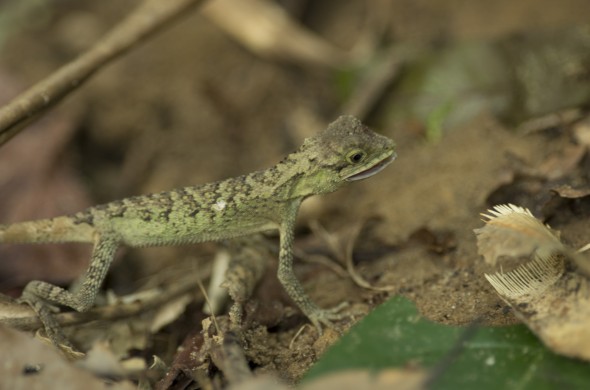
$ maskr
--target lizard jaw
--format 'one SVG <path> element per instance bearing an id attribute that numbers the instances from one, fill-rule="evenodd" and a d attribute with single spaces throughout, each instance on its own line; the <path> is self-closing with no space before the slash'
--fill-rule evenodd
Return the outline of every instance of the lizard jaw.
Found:
<path id="1" fill-rule="evenodd" d="M 378 173 L 384 169 L 388 165 L 395 160 L 397 154 L 393 153 L 381 160 L 380 160 L 375 164 L 367 169 L 351 175 L 345 178 L 348 181 L 353 181 L 365 179 L 374 175 Z"/>

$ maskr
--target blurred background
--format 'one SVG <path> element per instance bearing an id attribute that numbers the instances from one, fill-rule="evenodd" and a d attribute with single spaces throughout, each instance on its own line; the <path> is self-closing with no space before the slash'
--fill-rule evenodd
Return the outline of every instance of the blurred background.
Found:
<path id="1" fill-rule="evenodd" d="M 397 292 L 410 297 L 427 317 L 444 323 L 463 324 L 478 318 L 495 325 L 516 321 L 481 277 L 487 266 L 479 262 L 472 229 L 480 224 L 478 213 L 499 202 L 517 202 L 550 220 L 573 245 L 584 241 L 580 231 L 589 226 L 588 201 L 580 198 L 576 206 L 558 199 L 553 189 L 565 184 L 588 188 L 588 123 L 585 114 L 590 92 L 590 3 L 583 0 L 462 1 L 456 0 L 209 1 L 104 68 L 56 108 L 0 149 L 0 222 L 5 223 L 75 212 L 85 207 L 123 197 L 212 181 L 268 167 L 341 114 L 355 114 L 377 131 L 397 140 L 399 159 L 378 176 L 332 195 L 308 201 L 301 213 L 299 235 L 301 248 L 321 247 L 307 225 L 315 220 L 336 234 L 344 227 L 369 220 L 357 244 L 354 258 L 365 278 L 375 284 L 394 284 Z M 86 51 L 141 2 L 114 0 L 4 0 L 0 2 L 0 102 L 6 102 Z M 31 277 L 66 284 L 86 268 L 87 248 L 72 246 L 3 249 L 0 279 L 4 291 L 18 291 Z M 112 272 L 107 285 L 122 293 L 133 289 L 134 282 L 185 259 L 213 253 L 213 245 L 196 248 L 166 248 L 127 252 L 122 272 Z M 326 280 L 343 286 L 322 293 L 322 279 L 307 264 L 299 272 L 314 296 L 324 303 L 343 300 L 352 295 L 369 307 L 385 299 L 386 294 L 360 289 L 349 282 L 337 282 L 329 272 Z"/>

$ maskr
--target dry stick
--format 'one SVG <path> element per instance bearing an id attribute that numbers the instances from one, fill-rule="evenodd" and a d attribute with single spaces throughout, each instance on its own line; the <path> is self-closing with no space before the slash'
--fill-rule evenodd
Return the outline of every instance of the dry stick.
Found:
<path id="1" fill-rule="evenodd" d="M 392 285 L 388 286 L 374 286 L 363 278 L 357 271 L 354 265 L 353 258 L 353 254 L 354 246 L 364 224 L 364 221 L 359 223 L 354 224 L 346 234 L 345 240 L 338 239 L 335 234 L 329 232 L 321 225 L 315 221 L 310 224 L 310 227 L 314 233 L 320 237 L 328 246 L 334 255 L 339 258 L 345 263 L 348 274 L 356 285 L 360 287 L 377 291 L 392 291 L 396 290 L 396 287 Z"/>
<path id="2" fill-rule="evenodd" d="M 148 297 L 128 303 L 104 306 L 94 308 L 87 312 L 82 313 L 76 312 L 67 312 L 54 315 L 56 322 L 63 327 L 86 323 L 95 320 L 113 320 L 132 317 L 144 312 L 157 308 L 173 300 L 182 295 L 195 292 L 203 276 L 199 273 L 195 273 L 174 283 L 158 289 L 158 294 L 152 294 Z M 31 309 L 31 315 L 28 317 L 6 318 L 0 319 L 0 325 L 5 325 L 14 328 L 27 331 L 35 330 L 41 328 L 43 324 Z"/>
<path id="3" fill-rule="evenodd" d="M 393 285 L 381 286 L 375 286 L 368 282 L 363 276 L 359 274 L 354 265 L 353 258 L 353 251 L 356 240 L 358 237 L 362 228 L 362 224 L 358 224 L 360 225 L 355 226 L 350 239 L 346 244 L 345 249 L 345 256 L 347 269 L 354 283 L 361 287 L 375 291 L 383 291 L 388 292 L 397 290 L 397 287 Z"/>
<path id="4" fill-rule="evenodd" d="M 190 8 L 202 2 L 204 0 L 146 0 L 136 9 L 90 49 L 71 62 L 65 65 L 49 76 L 27 90 L 0 109 L 0 147 L 27 125 L 39 118 L 43 113 L 53 106 L 83 83 L 98 70 L 111 61 L 172 22 L 178 17 L 187 13 Z"/>
<path id="5" fill-rule="evenodd" d="M 253 377 L 253 374 L 249 367 L 247 358 L 246 357 L 238 335 L 232 331 L 224 332 L 221 342 L 216 343 L 211 350 L 210 355 L 212 360 L 217 367 L 222 370 L 229 384 L 235 386 Z"/>

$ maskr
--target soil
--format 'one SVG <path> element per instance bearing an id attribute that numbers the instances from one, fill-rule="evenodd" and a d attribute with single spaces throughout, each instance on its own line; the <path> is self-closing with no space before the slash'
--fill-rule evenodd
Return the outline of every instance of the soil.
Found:
<path id="1" fill-rule="evenodd" d="M 74 212 L 84 206 L 136 194 L 207 182 L 267 167 L 278 160 L 319 128 L 288 125 L 310 111 L 323 122 L 338 117 L 343 103 L 333 71 L 264 59 L 245 49 L 200 14 L 194 12 L 99 73 L 37 125 L 42 129 L 52 120 L 71 130 L 40 165 L 46 170 L 36 174 L 37 186 L 7 186 L 3 198 L 22 199 L 24 191 L 35 192 L 25 211 L 1 210 L 2 222 L 44 217 L 48 214 Z M 393 126 L 387 122 L 387 108 L 380 105 L 365 120 L 378 131 L 396 140 L 399 158 L 381 174 L 325 197 L 309 200 L 301 212 L 296 245 L 305 253 L 318 253 L 339 261 L 323 238 L 308 226 L 315 220 L 339 241 L 349 240 L 348 229 L 362 221 L 364 226 L 355 244 L 354 258 L 358 273 L 375 286 L 394 286 L 390 293 L 361 288 L 352 281 L 315 262 L 299 262 L 296 267 L 299 278 L 314 301 L 325 308 L 348 300 L 353 308 L 365 313 L 391 295 L 402 294 L 414 301 L 422 314 L 434 321 L 454 325 L 478 322 L 495 327 L 518 322 L 482 275 L 492 270 L 478 254 L 473 229 L 482 226 L 479 214 L 495 204 L 512 202 L 526 207 L 561 231 L 563 240 L 574 247 L 585 245 L 590 225 L 588 198 L 561 199 L 551 189 L 566 183 L 587 189 L 589 158 L 584 150 L 573 163 L 569 157 L 581 146 L 574 136 L 575 126 L 565 125 L 523 134 L 486 112 L 444 134 L 438 142 L 428 141 L 419 125 Z M 384 41 L 447 44 L 455 41 L 492 39 L 512 33 L 525 33 L 539 29 L 572 26 L 589 20 L 590 3 L 580 0 L 557 2 L 547 0 L 476 2 L 402 0 L 394 2 Z M 19 17 L 36 22 L 11 24 L 0 49 L 0 79 L 15 84 L 14 93 L 46 76 L 96 40 L 134 7 L 137 2 L 53 1 Z M 293 383 L 339 335 L 329 330 L 319 339 L 312 329 L 294 336 L 306 320 L 292 306 L 276 279 L 271 265 L 252 300 L 258 305 L 249 315 L 245 339 L 249 364 L 260 372 L 272 372 Z M 113 267 L 106 286 L 119 294 L 129 293 L 156 274 L 182 268 L 197 257 L 206 264 L 218 249 L 214 244 L 126 251 Z M 341 48 L 354 46 L 354 26 L 361 25 L 365 3 L 328 1 L 318 2 L 285 2 L 311 28 Z M 26 275 L 66 284 L 85 267 L 78 249 L 58 254 L 67 259 L 40 275 L 33 259 L 16 271 L 5 265 L 0 270 L 3 291 L 21 287 Z M 189 314 L 154 337 L 138 355 L 157 355 L 170 364 L 188 329 L 204 316 Z M 35 130 L 41 146 L 53 139 L 41 130 Z M 17 152 L 9 166 L 28 164 Z M 47 176 L 69 178 L 65 181 L 47 180 Z M 47 247 L 48 256 L 56 257 L 54 247 Z M 18 143 L 27 130 L 10 142 Z M 339 331 L 351 326 L 343 320 Z"/>

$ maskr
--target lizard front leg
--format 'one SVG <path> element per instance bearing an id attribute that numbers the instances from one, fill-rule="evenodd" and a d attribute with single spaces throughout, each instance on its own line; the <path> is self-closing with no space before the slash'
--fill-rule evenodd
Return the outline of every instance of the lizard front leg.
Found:
<path id="1" fill-rule="evenodd" d="M 318 330 L 319 334 L 322 334 L 322 324 L 328 327 L 333 327 L 332 321 L 341 319 L 348 316 L 338 312 L 348 305 L 345 302 L 331 309 L 322 309 L 312 302 L 305 292 L 302 286 L 296 277 L 293 268 L 293 246 L 295 221 L 300 202 L 297 202 L 290 207 L 283 220 L 279 228 L 280 238 L 279 267 L 278 265 L 278 278 L 289 295 Z"/>
<path id="2" fill-rule="evenodd" d="M 51 316 L 49 307 L 47 303 L 54 303 L 70 307 L 81 313 L 91 308 L 116 252 L 118 241 L 107 236 L 98 236 L 95 241 L 90 265 L 83 277 L 80 286 L 74 293 L 49 283 L 41 281 L 31 281 L 24 289 L 19 301 L 30 305 L 37 314 L 43 323 L 47 333 L 53 342 L 62 343 L 69 345 L 55 319 Z"/>

